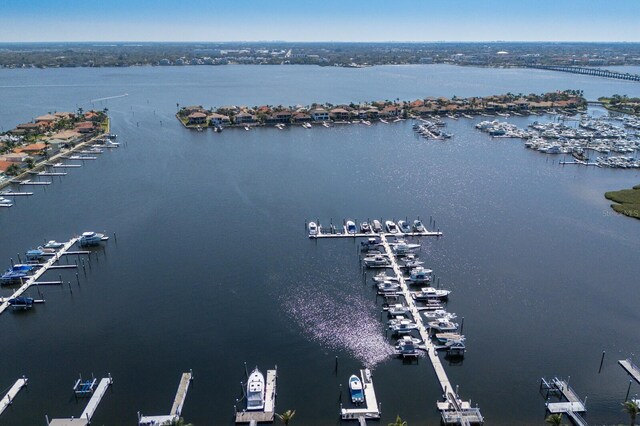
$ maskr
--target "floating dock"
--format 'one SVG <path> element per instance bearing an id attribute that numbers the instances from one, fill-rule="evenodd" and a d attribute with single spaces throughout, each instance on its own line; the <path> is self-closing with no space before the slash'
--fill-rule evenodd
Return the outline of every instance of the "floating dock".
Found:
<path id="1" fill-rule="evenodd" d="M 178 389 L 169 415 L 144 416 L 138 413 L 139 426 L 148 426 L 170 424 L 179 420 L 187 394 L 189 386 L 193 378 L 192 372 L 191 371 L 182 374 Z"/>
<path id="2" fill-rule="evenodd" d="M 110 374 L 109 377 L 101 379 L 90 400 L 79 418 L 74 418 L 52 419 L 50 422 L 47 416 L 47 426 L 85 426 L 90 424 L 93 416 L 107 389 L 113 382 Z"/>
<path id="3" fill-rule="evenodd" d="M 20 296 L 28 290 L 33 285 L 38 285 L 38 280 L 47 270 L 51 269 L 58 260 L 75 244 L 79 241 L 80 237 L 75 237 L 64 244 L 64 246 L 53 256 L 45 263 L 40 265 L 39 269 L 37 269 L 33 275 L 29 276 L 29 279 L 24 282 L 13 294 L 0 304 L 0 314 L 1 314 L 10 307 L 8 300 Z"/>
<path id="4" fill-rule="evenodd" d="M 381 414 L 379 405 L 376 397 L 373 383 L 370 371 L 367 369 L 359 370 L 362 381 L 366 407 L 362 408 L 341 408 L 340 415 L 342 420 L 358 420 L 362 424 L 366 424 L 366 420 L 371 419 L 379 419 Z"/>
<path id="5" fill-rule="evenodd" d="M 35 193 L 31 192 L 21 192 L 7 191 L 3 191 L 5 192 L 0 192 L 0 196 L 2 197 L 6 197 L 13 196 L 13 197 L 18 196 L 31 196 Z"/>
<path id="6" fill-rule="evenodd" d="M 639 368 L 633 363 L 631 359 L 628 359 L 624 360 L 619 360 L 618 362 L 621 367 L 638 383 L 640 384 L 640 368 Z"/>
<path id="7" fill-rule="evenodd" d="M 14 399 L 21 389 L 26 386 L 28 382 L 27 378 L 23 376 L 22 378 L 17 380 L 14 384 L 8 391 L 4 397 L 0 401 L 0 415 L 11 405 Z"/>
<path id="8" fill-rule="evenodd" d="M 20 184 L 18 185 L 25 185 L 38 186 L 49 185 L 53 183 L 50 181 L 36 181 L 26 180 L 25 181 L 15 182 Z"/>
<path id="9" fill-rule="evenodd" d="M 318 231 L 316 235 L 309 234 L 309 238 L 315 239 L 328 238 L 370 238 L 383 236 L 392 237 L 409 237 L 432 236 L 438 237 L 444 235 L 439 231 L 430 231 L 426 230 L 423 232 L 413 232 L 403 233 L 399 232 L 395 233 L 381 232 L 373 232 L 363 233 L 359 232 L 355 233 L 348 233 L 346 227 L 347 226 L 342 226 L 341 231 L 327 233 L 323 231 L 323 227 L 318 223 Z"/>
<path id="10" fill-rule="evenodd" d="M 276 368 L 272 370 L 267 370 L 265 385 L 265 399 L 264 410 L 249 411 L 245 410 L 236 412 L 235 419 L 235 424 L 246 423 L 255 424 L 268 422 L 270 423 L 274 421 L 275 411 L 276 388 L 277 374 L 277 365 Z"/>
<path id="11" fill-rule="evenodd" d="M 568 381 L 556 378 L 549 381 L 542 378 L 540 387 L 548 392 L 546 394 L 554 394 L 560 398 L 566 399 L 566 401 L 554 402 L 548 402 L 545 404 L 549 412 L 553 414 L 566 414 L 577 426 L 588 426 L 587 422 L 582 417 L 579 413 L 586 412 L 586 399 L 582 401 L 574 390 L 568 385 Z"/>
<path id="12" fill-rule="evenodd" d="M 451 384 L 438 355 L 436 346 L 433 343 L 428 329 L 425 325 L 418 309 L 408 287 L 402 271 L 392 250 L 386 237 L 390 234 L 382 234 L 380 237 L 382 244 L 388 257 L 391 262 L 392 267 L 401 288 L 401 294 L 403 295 L 408 306 L 421 338 L 424 342 L 427 354 L 435 372 L 441 387 L 445 401 L 437 403 L 437 407 L 440 411 L 442 416 L 442 420 L 444 424 L 483 424 L 484 420 L 478 408 L 471 407 L 470 401 L 462 401 L 459 397 Z"/>

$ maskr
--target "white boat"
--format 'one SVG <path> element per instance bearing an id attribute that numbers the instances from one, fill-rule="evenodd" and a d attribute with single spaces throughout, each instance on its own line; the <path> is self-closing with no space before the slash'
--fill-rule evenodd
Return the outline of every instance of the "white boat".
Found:
<path id="1" fill-rule="evenodd" d="M 421 266 L 412 269 L 410 273 L 409 279 L 412 283 L 417 284 L 422 284 L 426 283 L 431 282 L 432 278 L 432 269 L 427 269 Z"/>
<path id="2" fill-rule="evenodd" d="M 308 225 L 308 230 L 309 236 L 314 236 L 318 235 L 318 227 L 315 222 L 311 221 Z"/>
<path id="3" fill-rule="evenodd" d="M 412 293 L 412 297 L 416 300 L 444 299 L 448 298 L 450 291 L 446 290 L 436 289 L 432 287 L 424 287 L 420 291 Z"/>
<path id="4" fill-rule="evenodd" d="M 458 324 L 453 322 L 448 319 L 444 318 L 440 318 L 435 320 L 428 322 L 428 326 L 433 329 L 439 332 L 455 332 L 458 328 Z"/>
<path id="5" fill-rule="evenodd" d="M 410 334 L 412 331 L 417 329 L 417 324 L 407 319 L 403 319 L 389 326 L 389 330 L 390 329 L 396 334 Z"/>
<path id="6" fill-rule="evenodd" d="M 455 319 L 457 314 L 453 313 L 449 313 L 448 311 L 441 309 L 435 309 L 437 310 L 423 312 L 423 314 L 426 318 L 431 320 L 440 318 Z"/>
<path id="7" fill-rule="evenodd" d="M 265 383 L 264 377 L 262 373 L 256 367 L 252 372 L 249 377 L 247 384 L 247 410 L 260 410 L 264 409 Z"/>
<path id="8" fill-rule="evenodd" d="M 367 267 L 385 267 L 390 265 L 390 262 L 388 258 L 381 255 L 374 255 L 376 256 L 364 257 L 363 261 Z"/>
<path id="9" fill-rule="evenodd" d="M 49 248 L 56 249 L 60 248 L 64 246 L 64 243 L 60 243 L 54 240 L 49 240 L 44 246 L 44 248 Z"/>
<path id="10" fill-rule="evenodd" d="M 409 314 L 410 310 L 408 306 L 401 304 L 397 303 L 399 304 L 393 304 L 388 306 L 387 309 L 388 314 L 392 316 L 405 315 Z"/>
<path id="11" fill-rule="evenodd" d="M 373 232 L 379 233 L 382 232 L 382 227 L 381 222 L 377 220 L 373 220 L 372 222 L 372 226 Z"/>
<path id="12" fill-rule="evenodd" d="M 373 238 L 368 238 L 367 241 L 361 241 L 361 250 L 364 251 L 370 250 L 381 245 L 381 241 L 376 237 L 375 238 L 371 237 Z"/>
<path id="13" fill-rule="evenodd" d="M 371 228 L 368 222 L 366 221 L 365 221 L 360 224 L 360 232 L 363 233 L 369 233 L 371 232 Z"/>
<path id="14" fill-rule="evenodd" d="M 378 291 L 382 293 L 394 293 L 399 292 L 401 288 L 399 282 L 385 281 L 377 284 Z"/>
<path id="15" fill-rule="evenodd" d="M 447 342 L 458 341 L 465 341 L 465 336 L 458 333 L 454 333 L 448 332 L 446 333 L 436 333 L 435 336 L 438 341 L 446 344 Z"/>
<path id="16" fill-rule="evenodd" d="M 385 226 L 387 230 L 387 232 L 392 233 L 398 233 L 398 229 L 396 224 L 392 221 L 388 220 L 385 222 Z"/>
<path id="17" fill-rule="evenodd" d="M 357 228 L 354 221 L 348 220 L 346 223 L 346 232 L 349 234 L 356 234 L 357 232 Z"/>
<path id="18" fill-rule="evenodd" d="M 408 233 L 411 232 L 411 229 L 409 225 L 406 221 L 402 220 L 401 220 L 397 222 L 400 232 L 404 233 Z"/>
<path id="19" fill-rule="evenodd" d="M 413 225 L 414 232 L 425 232 L 426 230 L 424 226 L 420 220 L 414 220 Z"/>
<path id="20" fill-rule="evenodd" d="M 424 264 L 424 262 L 418 260 L 417 256 L 414 254 L 409 254 L 404 257 L 404 264 L 399 266 L 402 268 L 415 268 L 420 266 Z"/>
<path id="21" fill-rule="evenodd" d="M 0 198 L 0 207 L 9 207 L 13 206 L 13 202 L 11 200 L 1 197 Z"/>
<path id="22" fill-rule="evenodd" d="M 355 375 L 351 375 L 349 379 L 349 385 L 350 395 L 352 403 L 358 404 L 364 403 L 365 399 L 362 382 L 359 377 Z"/>
<path id="23" fill-rule="evenodd" d="M 250 129 L 250 127 L 248 126 L 244 126 L 244 130 L 247 131 L 251 130 Z"/>
<path id="24" fill-rule="evenodd" d="M 420 248 L 420 244 L 410 244 L 403 240 L 399 240 L 395 243 L 390 244 L 392 249 L 396 255 L 401 255 L 408 254 Z"/>
<path id="25" fill-rule="evenodd" d="M 373 281 L 377 283 L 382 283 L 386 281 L 398 281 L 398 278 L 395 276 L 391 276 L 387 275 L 384 271 L 377 274 L 373 277 Z"/>
<path id="26" fill-rule="evenodd" d="M 108 237 L 103 234 L 94 232 L 84 232 L 80 238 L 79 243 L 81 246 L 85 246 L 98 245 L 102 241 L 108 240 Z"/>
<path id="27" fill-rule="evenodd" d="M 410 357 L 418 355 L 418 346 L 421 342 L 420 339 L 414 338 L 410 336 L 406 335 L 399 339 L 398 340 L 395 347 L 398 354 L 403 357 Z"/>

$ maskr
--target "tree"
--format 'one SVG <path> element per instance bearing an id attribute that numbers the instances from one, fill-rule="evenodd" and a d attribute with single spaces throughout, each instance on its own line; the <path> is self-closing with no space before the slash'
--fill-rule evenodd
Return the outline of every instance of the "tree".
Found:
<path id="1" fill-rule="evenodd" d="M 294 416 L 296 411 L 294 410 L 288 410 L 281 414 L 276 413 L 276 416 L 282 421 L 284 425 L 288 425 L 291 420 Z"/>
<path id="2" fill-rule="evenodd" d="M 635 425 L 635 421 L 637 416 L 640 412 L 640 407 L 637 402 L 633 400 L 629 400 L 622 403 L 623 406 L 625 411 L 629 414 L 630 418 L 630 425 L 633 426 Z"/>
<path id="3" fill-rule="evenodd" d="M 388 426 L 408 426 L 408 424 L 405 420 L 404 422 L 398 414 L 395 421 L 396 422 L 390 423 L 389 422 Z"/>
<path id="4" fill-rule="evenodd" d="M 12 164 L 6 169 L 5 174 L 9 176 L 14 176 L 18 174 L 20 169 L 20 167 L 19 166 L 15 164 Z"/>
<path id="5" fill-rule="evenodd" d="M 185 423 L 185 422 L 183 418 L 179 418 L 179 419 L 172 422 L 171 425 L 172 426 L 193 426 L 193 424 L 191 423 Z"/>
<path id="6" fill-rule="evenodd" d="M 563 417 L 561 413 L 557 413 L 559 414 L 552 414 L 550 415 L 545 419 L 546 423 L 555 426 L 560 426 L 564 425 L 562 423 Z"/>

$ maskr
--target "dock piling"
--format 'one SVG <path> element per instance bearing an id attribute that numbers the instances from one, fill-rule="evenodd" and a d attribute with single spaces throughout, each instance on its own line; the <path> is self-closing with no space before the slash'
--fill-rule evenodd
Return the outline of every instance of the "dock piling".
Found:
<path id="1" fill-rule="evenodd" d="M 629 393 L 630 393 L 630 389 L 632 382 L 631 378 L 629 381 L 629 383 L 627 391 L 625 398 L 625 402 L 628 401 Z"/>
<path id="2" fill-rule="evenodd" d="M 605 351 L 603 349 L 602 354 L 601 360 L 598 373 L 600 373 L 602 369 L 604 359 L 605 355 Z"/>
<path id="3" fill-rule="evenodd" d="M 17 253 L 18 262 L 21 264 L 22 262 L 21 257 L 19 253 Z"/>

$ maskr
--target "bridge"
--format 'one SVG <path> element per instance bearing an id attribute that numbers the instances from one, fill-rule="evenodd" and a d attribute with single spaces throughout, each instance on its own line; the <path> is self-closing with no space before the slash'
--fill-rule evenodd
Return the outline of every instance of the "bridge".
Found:
<path id="1" fill-rule="evenodd" d="M 609 78 L 633 81 L 640 81 L 640 75 L 638 74 L 625 73 L 596 68 L 571 66 L 556 66 L 534 65 L 529 66 L 529 68 L 541 69 L 546 70 L 564 72 Z"/>

